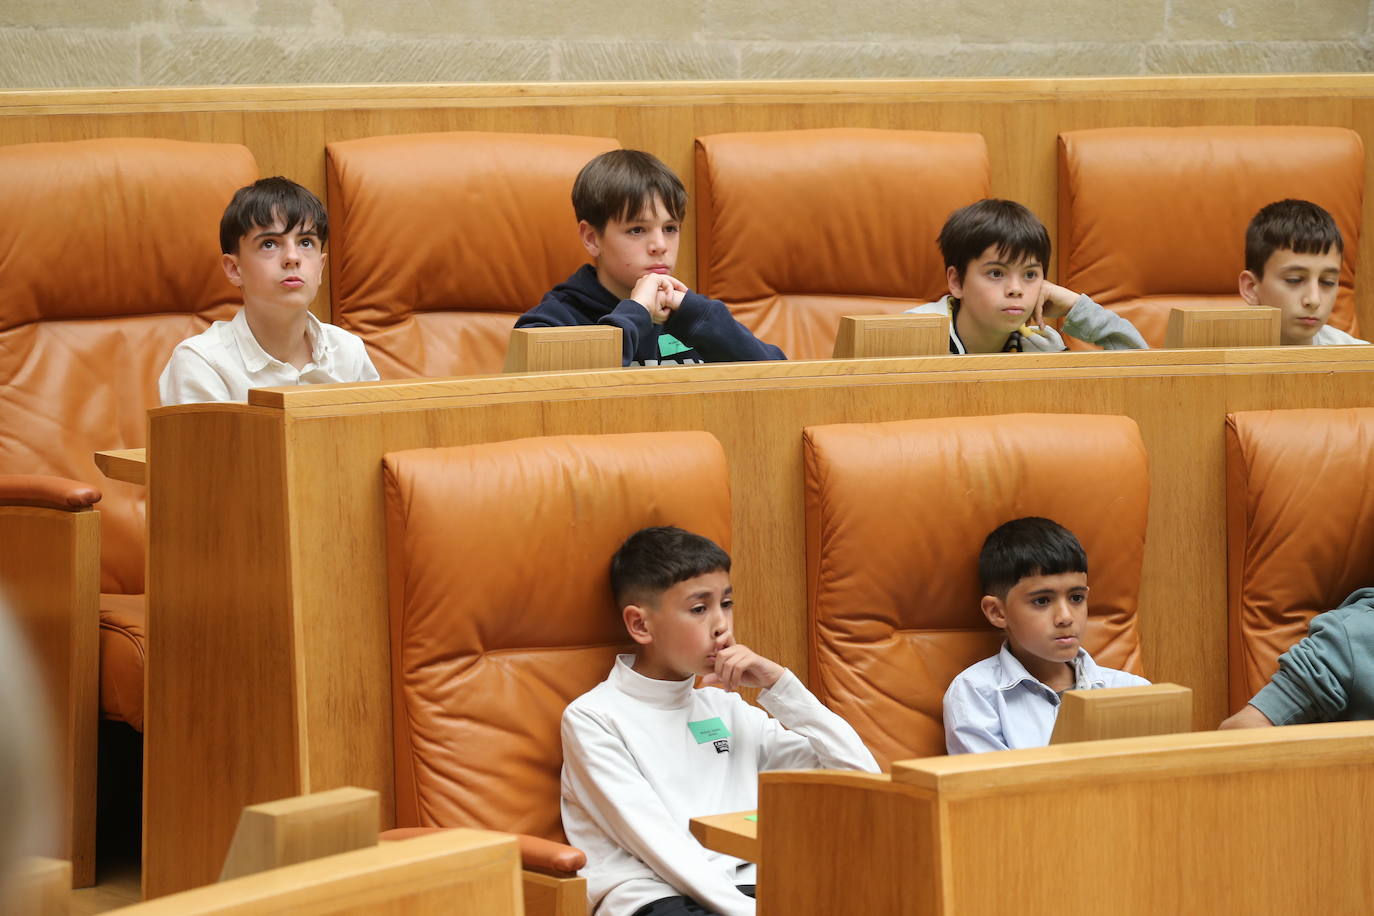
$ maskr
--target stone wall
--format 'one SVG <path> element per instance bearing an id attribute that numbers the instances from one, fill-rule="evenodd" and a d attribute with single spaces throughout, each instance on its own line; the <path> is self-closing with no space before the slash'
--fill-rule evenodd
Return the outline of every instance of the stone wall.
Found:
<path id="1" fill-rule="evenodd" d="M 1368 71 L 1374 63 L 1373 0 L 877 0 L 837 3 L 820 0 L 693 0 L 617 3 L 589 0 L 537 3 L 514 0 L 45 0 L 0 0 L 0 88 L 148 85 L 813 78 L 987 77 Z"/>

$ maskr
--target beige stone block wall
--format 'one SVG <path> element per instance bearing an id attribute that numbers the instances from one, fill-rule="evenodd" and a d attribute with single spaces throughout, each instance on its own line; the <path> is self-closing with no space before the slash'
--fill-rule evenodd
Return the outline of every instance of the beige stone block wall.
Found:
<path id="1" fill-rule="evenodd" d="M 1369 71 L 1374 63 L 1374 0 L 1127 0 L 859 0 L 850 4 L 810 0 L 684 0 L 680 2 L 628 3 L 576 0 L 553 3 L 512 0 L 5 0 L 0 0 L 0 88 L 226 84 L 822 78 L 991 77 Z"/>

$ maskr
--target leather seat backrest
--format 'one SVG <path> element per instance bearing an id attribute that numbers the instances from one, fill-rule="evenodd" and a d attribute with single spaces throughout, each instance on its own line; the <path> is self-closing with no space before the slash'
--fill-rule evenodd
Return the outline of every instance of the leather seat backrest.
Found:
<path id="1" fill-rule="evenodd" d="M 1043 516 L 1061 523 L 1078 537 L 1088 555 L 1089 625 L 1084 646 L 1102 665 L 1141 673 L 1141 655 L 1135 620 L 1145 536 L 1149 484 L 1146 453 L 1136 423 L 1127 417 L 1022 414 L 808 427 L 804 433 L 810 667 L 812 691 L 856 729 L 881 763 L 945 753 L 941 700 L 952 679 L 966 667 L 997 652 L 1003 639 L 981 614 L 977 558 L 986 535 L 1003 522 L 1023 516 Z"/>
<path id="2" fill-rule="evenodd" d="M 728 474 L 722 447 L 708 432 L 670 432 L 595 436 L 564 436 L 392 453 L 385 457 L 392 647 L 397 826 L 481 826 L 564 841 L 559 819 L 560 719 L 566 704 L 608 677 L 615 656 L 630 644 L 609 589 L 609 560 L 626 537 L 645 526 L 675 525 L 711 538 L 727 550 L 731 525 Z"/>
<path id="3" fill-rule="evenodd" d="M 103 478 L 93 462 L 93 451 L 145 446 L 147 408 L 159 406 L 156 382 L 177 342 L 203 331 L 213 319 L 231 319 L 241 299 L 222 271 L 217 226 L 234 190 L 257 179 L 255 159 L 245 146 L 151 139 L 101 139 L 0 146 L 0 341 L 0 474 L 50 474 L 89 482 L 101 489 L 102 592 L 142 593 L 144 573 L 144 488 Z"/>
<path id="4" fill-rule="evenodd" d="M 738 320 L 767 342 L 781 347 L 790 359 L 830 359 L 840 316 L 897 312 L 939 298 L 947 292 L 943 262 L 935 241 L 950 212 L 988 195 L 990 176 L 986 145 L 981 134 L 846 128 L 711 135 L 696 140 L 696 205 L 699 288 L 709 296 L 726 301 Z"/>
<path id="5" fill-rule="evenodd" d="M 331 143 L 326 146 L 328 199 L 331 226 L 330 273 L 334 323 L 363 338 L 382 378 L 438 377 L 501 372 L 513 322 L 586 260 L 570 198 L 576 173 L 594 156 L 617 147 L 615 140 L 593 137 L 456 131 L 430 134 L 383 136 Z"/>
<path id="6" fill-rule="evenodd" d="M 1367 484 L 1374 478 L 1374 408 L 1244 411 L 1227 415 L 1227 504 L 1230 708 L 1239 710 L 1277 672 L 1277 657 L 1306 635 L 1312 617 L 1335 607 L 1357 588 L 1374 585 L 1374 493 Z"/>
<path id="7" fill-rule="evenodd" d="M 1241 306 L 1237 278 L 1244 268 L 1245 230 L 1259 208 L 1287 197 L 1309 200 L 1329 210 L 1343 234 L 1344 260 L 1332 325 L 1354 333 L 1355 311 L 1353 288 L 1359 245 L 1365 165 L 1361 136 L 1345 128 L 1311 127 L 1220 126 L 1113 128 L 1066 132 L 1059 135 L 1058 282 L 1072 290 L 1084 293 L 1131 320 L 1152 347 L 1163 346 L 1169 310 L 1176 305 Z"/>

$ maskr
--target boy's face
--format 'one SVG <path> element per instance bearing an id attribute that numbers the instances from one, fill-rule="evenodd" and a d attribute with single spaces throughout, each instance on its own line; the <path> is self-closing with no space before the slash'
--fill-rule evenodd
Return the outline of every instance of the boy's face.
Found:
<path id="1" fill-rule="evenodd" d="M 229 281 L 242 289 L 245 304 L 259 308 L 274 307 L 295 311 L 305 311 L 314 299 L 320 286 L 325 258 L 319 239 L 312 228 L 297 228 L 287 231 L 279 218 L 271 227 L 255 227 L 240 238 L 238 254 L 223 254 L 222 264 Z"/>
<path id="2" fill-rule="evenodd" d="M 627 630 L 639 646 L 639 655 L 634 669 L 642 674 L 658 679 L 677 680 L 714 671 L 715 653 L 733 643 L 733 596 L 728 572 L 716 571 L 679 582 L 660 594 L 657 601 L 649 606 L 627 606 L 623 612 Z"/>
<path id="3" fill-rule="evenodd" d="M 1321 254 L 1300 254 L 1288 249 L 1281 249 L 1272 253 L 1265 263 L 1262 280 L 1246 269 L 1240 276 L 1240 294 L 1248 305 L 1277 308 L 1281 311 L 1280 342 L 1284 345 L 1309 345 L 1314 336 L 1329 320 L 1338 292 L 1342 255 L 1333 247 Z"/>
<path id="4" fill-rule="evenodd" d="M 596 264 L 598 279 L 606 288 L 621 299 L 626 299 L 639 279 L 650 273 L 671 274 L 675 266 L 680 240 L 680 222 L 671 217 L 660 198 L 655 197 L 650 208 L 627 220 L 610 219 L 602 231 L 598 231 L 584 220 L 579 223 L 579 232 L 584 246 Z"/>
<path id="5" fill-rule="evenodd" d="M 954 267 L 947 268 L 947 280 L 950 294 L 961 300 L 960 313 L 981 329 L 1009 335 L 1028 321 L 1039 297 L 1044 278 L 1043 265 L 1033 257 L 1012 260 L 1005 258 L 994 243 L 968 264 L 962 280 Z"/>
<path id="6" fill-rule="evenodd" d="M 1033 675 L 1040 676 L 1035 667 L 1072 661 L 1076 656 L 1086 629 L 1088 587 L 1086 573 L 1065 573 L 1050 576 L 1034 575 L 1023 577 L 1009 592 L 1005 599 L 984 595 L 982 608 L 989 621 L 1005 631 L 1013 652 Z"/>

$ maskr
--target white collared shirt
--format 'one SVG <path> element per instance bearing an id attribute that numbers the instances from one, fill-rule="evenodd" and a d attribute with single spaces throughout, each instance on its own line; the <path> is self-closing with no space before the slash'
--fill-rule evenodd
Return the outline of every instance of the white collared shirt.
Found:
<path id="1" fill-rule="evenodd" d="M 951 754 L 1046 746 L 1049 742 L 1062 699 L 1055 691 L 1030 674 L 1004 643 L 998 654 L 967 668 L 954 679 L 944 697 L 943 712 L 947 750 Z M 1081 648 L 1072 662 L 1075 675 L 1074 689 L 1146 686 L 1151 682 L 1130 673 L 1098 666 L 1087 651 Z"/>
<path id="2" fill-rule="evenodd" d="M 230 321 L 216 321 L 204 332 L 177 345 L 159 379 L 159 392 L 162 406 L 190 403 L 231 401 L 246 402 L 249 389 L 295 385 L 379 380 L 379 376 L 359 338 L 340 328 L 323 323 L 307 312 L 306 333 L 312 349 L 311 360 L 302 370 L 270 356 L 257 341 L 242 310 Z"/>

